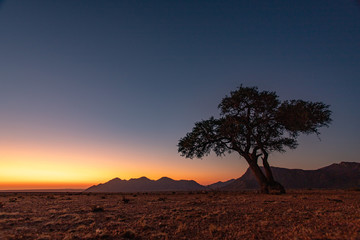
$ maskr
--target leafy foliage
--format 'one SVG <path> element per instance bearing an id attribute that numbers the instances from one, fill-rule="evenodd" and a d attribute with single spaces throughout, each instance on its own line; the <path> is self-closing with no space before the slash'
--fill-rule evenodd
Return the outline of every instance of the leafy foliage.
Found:
<path id="1" fill-rule="evenodd" d="M 308 134 L 313 133 L 319 134 L 318 128 L 328 126 L 331 122 L 329 106 L 319 102 L 308 102 L 301 100 L 293 100 L 281 102 L 275 92 L 263 91 L 259 91 L 257 87 L 246 87 L 240 86 L 237 90 L 232 92 L 222 100 L 218 107 L 220 111 L 220 117 L 216 120 L 213 116 L 210 119 L 195 123 L 195 128 L 178 142 L 178 150 L 182 156 L 189 158 L 195 157 L 200 158 L 209 154 L 212 150 L 219 156 L 235 151 L 248 160 L 256 161 L 259 156 L 263 156 L 273 151 L 284 152 L 286 147 L 292 149 L 298 147 L 297 138 L 300 133 Z"/>
<path id="2" fill-rule="evenodd" d="M 329 109 L 329 105 L 326 105 L 320 102 L 306 102 L 302 100 L 292 100 L 290 101 L 286 101 L 282 104 L 278 110 L 278 121 L 285 127 L 287 131 L 291 132 L 292 135 L 296 136 L 300 133 L 309 134 L 314 133 L 319 134 L 318 128 L 325 126 L 328 127 L 331 121 L 330 114 L 331 116 L 331 112 Z"/>

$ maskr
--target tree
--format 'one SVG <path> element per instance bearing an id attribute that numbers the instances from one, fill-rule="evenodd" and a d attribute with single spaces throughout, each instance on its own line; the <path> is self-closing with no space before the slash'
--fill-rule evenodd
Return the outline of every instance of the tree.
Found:
<path id="1" fill-rule="evenodd" d="M 320 134 L 318 129 L 324 126 L 328 127 L 331 122 L 331 113 L 329 106 L 321 102 L 312 102 L 300 100 L 280 101 L 275 92 L 263 91 L 259 91 L 257 87 L 244 87 L 241 85 L 236 91 L 232 91 L 229 96 L 224 97 L 218 107 L 220 110 L 220 117 L 196 122 L 194 128 L 184 137 L 179 140 L 178 147 L 178 152 L 187 158 L 201 158 L 208 155 L 211 151 L 215 152 L 217 156 L 222 156 L 228 153 L 236 152 L 247 161 L 259 184 L 263 193 L 268 193 L 272 189 L 285 193 L 284 187 L 274 179 L 268 160 L 269 154 L 273 152 L 285 152 L 285 148 L 295 149 L 298 145 L 297 138 L 300 134 Z M 260 168 L 258 162 L 261 158 L 265 173 Z"/>

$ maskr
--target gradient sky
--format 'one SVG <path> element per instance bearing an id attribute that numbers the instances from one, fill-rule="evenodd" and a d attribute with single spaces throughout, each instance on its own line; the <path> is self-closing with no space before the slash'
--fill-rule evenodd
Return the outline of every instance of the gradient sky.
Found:
<path id="1" fill-rule="evenodd" d="M 118 177 L 126 179 L 144 176 L 154 179 L 166 176 L 176 179 L 193 179 L 203 184 L 240 177 L 248 167 L 245 161 L 235 154 L 220 158 L 212 155 L 201 160 L 180 158 L 176 147 L 178 140 L 191 130 L 195 122 L 218 114 L 217 106 L 223 97 L 241 84 L 277 92 L 281 99 L 300 99 L 330 103 L 334 121 L 329 128 L 321 129 L 321 141 L 314 135 L 300 137 L 299 147 L 284 154 L 272 154 L 269 159 L 272 165 L 291 168 L 314 169 L 340 161 L 360 161 L 357 152 L 360 144 L 360 5 L 358 1 L 343 0 L 205 1 L 120 1 L 24 0 L 0 1 L 0 189 L 59 188 L 83 188 Z"/>

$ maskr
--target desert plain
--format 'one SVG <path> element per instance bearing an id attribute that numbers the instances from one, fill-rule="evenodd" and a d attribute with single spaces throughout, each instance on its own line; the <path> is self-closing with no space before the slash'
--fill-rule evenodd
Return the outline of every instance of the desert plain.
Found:
<path id="1" fill-rule="evenodd" d="M 286 194 L 282 195 L 270 194 L 266 195 L 253 192 L 219 192 L 215 191 L 201 192 L 134 193 L 130 194 L 108 193 L 0 193 L 0 239 L 136 239 L 360 239 L 360 190 L 291 190 Z"/>

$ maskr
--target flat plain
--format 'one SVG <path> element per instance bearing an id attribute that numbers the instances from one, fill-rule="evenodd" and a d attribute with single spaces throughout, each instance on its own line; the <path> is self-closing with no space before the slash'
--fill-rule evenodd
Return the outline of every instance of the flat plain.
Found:
<path id="1" fill-rule="evenodd" d="M 360 239 L 360 191 L 352 190 L 293 190 L 284 195 L 267 195 L 250 192 L 183 192 L 118 194 L 95 193 L 0 193 L 0 239 L 178 239 Z"/>

